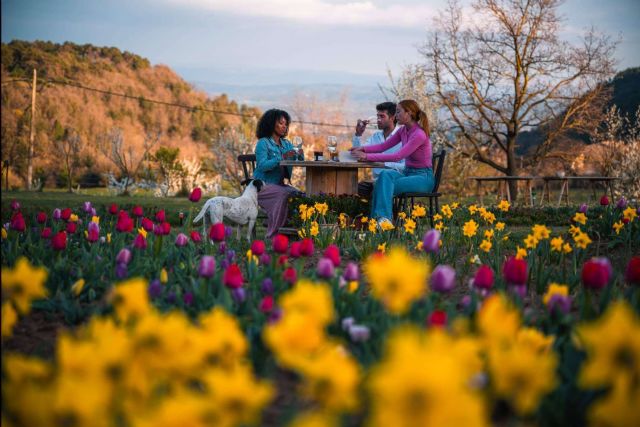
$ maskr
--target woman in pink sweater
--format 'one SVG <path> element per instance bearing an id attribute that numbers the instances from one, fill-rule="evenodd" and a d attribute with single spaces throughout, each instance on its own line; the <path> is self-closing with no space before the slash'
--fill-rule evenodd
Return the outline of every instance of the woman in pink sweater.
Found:
<path id="1" fill-rule="evenodd" d="M 432 150 L 429 138 L 429 126 L 427 117 L 414 100 L 403 100 L 398 104 L 396 116 L 399 125 L 404 125 L 400 129 L 381 144 L 369 146 L 363 146 L 351 149 L 353 155 L 360 161 L 383 162 L 396 162 L 405 158 L 405 168 L 403 172 L 389 169 L 383 170 L 376 181 L 374 188 L 371 209 L 371 217 L 377 219 L 379 223 L 392 220 L 393 214 L 392 210 L 393 202 L 393 196 L 407 192 L 429 192 L 433 189 L 434 179 L 432 168 Z M 402 148 L 395 153 L 387 154 L 382 152 L 402 142 Z"/>

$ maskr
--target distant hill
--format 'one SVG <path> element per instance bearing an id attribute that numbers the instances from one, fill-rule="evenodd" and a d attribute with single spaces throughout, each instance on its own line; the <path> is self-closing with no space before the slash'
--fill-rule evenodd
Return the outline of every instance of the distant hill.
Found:
<path id="1" fill-rule="evenodd" d="M 640 67 L 633 67 L 617 73 L 607 85 L 612 89 L 612 98 L 609 103 L 608 107 L 615 105 L 620 110 L 621 114 L 626 115 L 632 120 L 636 111 L 640 105 Z M 516 153 L 519 155 L 525 155 L 542 142 L 543 136 L 542 131 L 535 129 L 530 131 L 522 132 L 518 136 Z M 573 135 L 572 139 L 588 143 L 590 142 L 588 136 L 582 135 Z"/>
<path id="2" fill-rule="evenodd" d="M 87 169 L 105 170 L 109 162 L 96 150 L 95 139 L 115 126 L 122 129 L 125 140 L 140 147 L 147 131 L 162 131 L 161 146 L 179 148 L 182 157 L 216 156 L 211 146 L 222 130 L 232 125 L 255 126 L 255 122 L 235 116 L 186 109 L 146 102 L 143 98 L 225 112 L 259 116 L 260 112 L 257 108 L 240 105 L 224 95 L 209 97 L 205 92 L 196 89 L 165 65 L 152 65 L 146 58 L 112 47 L 99 47 L 88 44 L 13 41 L 1 44 L 2 110 L 2 158 L 7 159 L 10 151 L 21 160 L 13 163 L 13 169 L 19 176 L 24 166 L 24 157 L 19 152 L 24 152 L 28 140 L 31 91 L 27 82 L 14 82 L 21 79 L 30 80 L 35 67 L 40 84 L 52 80 L 69 82 L 114 93 L 126 94 L 135 98 L 129 99 L 105 93 L 99 93 L 59 84 L 38 85 L 36 109 L 36 166 L 40 175 L 60 174 L 60 162 L 52 150 L 54 140 L 61 137 L 65 130 L 77 131 L 84 146 L 78 160 Z"/>

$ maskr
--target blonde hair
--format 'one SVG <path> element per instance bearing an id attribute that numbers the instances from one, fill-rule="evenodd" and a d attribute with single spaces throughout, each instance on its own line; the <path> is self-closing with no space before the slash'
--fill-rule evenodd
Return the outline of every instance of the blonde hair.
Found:
<path id="1" fill-rule="evenodd" d="M 411 117 L 425 132 L 429 137 L 429 124 L 427 116 L 425 112 L 421 110 L 419 106 L 416 101 L 412 100 L 403 100 L 398 103 L 400 104 L 405 111 L 409 113 Z"/>

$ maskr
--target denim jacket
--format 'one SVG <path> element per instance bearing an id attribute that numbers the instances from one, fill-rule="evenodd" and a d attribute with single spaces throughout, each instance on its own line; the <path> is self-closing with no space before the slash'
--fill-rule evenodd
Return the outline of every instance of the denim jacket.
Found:
<path id="1" fill-rule="evenodd" d="M 255 179 L 259 179 L 270 184 L 279 184 L 283 182 L 284 178 L 279 162 L 283 160 L 283 153 L 294 149 L 293 143 L 286 139 L 281 139 L 281 146 L 278 146 L 273 139 L 264 137 L 258 140 L 255 150 L 256 158 L 256 167 L 253 175 Z M 287 167 L 289 175 L 291 177 L 292 167 Z"/>

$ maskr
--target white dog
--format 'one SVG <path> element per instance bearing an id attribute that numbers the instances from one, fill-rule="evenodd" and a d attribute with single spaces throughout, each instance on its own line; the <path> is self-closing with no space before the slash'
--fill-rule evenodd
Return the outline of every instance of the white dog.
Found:
<path id="1" fill-rule="evenodd" d="M 240 238 L 240 225 L 248 224 L 247 231 L 247 239 L 251 242 L 251 237 L 258 213 L 258 192 L 263 188 L 263 181 L 256 179 L 250 179 L 243 193 L 239 198 L 233 198 L 221 196 L 214 197 L 206 201 L 202 209 L 193 221 L 195 223 L 204 218 L 203 224 L 206 230 L 207 223 L 206 216 L 208 210 L 211 224 L 222 222 L 225 217 L 238 225 L 238 238 Z"/>

